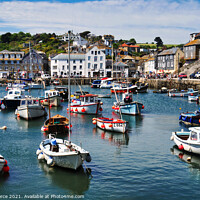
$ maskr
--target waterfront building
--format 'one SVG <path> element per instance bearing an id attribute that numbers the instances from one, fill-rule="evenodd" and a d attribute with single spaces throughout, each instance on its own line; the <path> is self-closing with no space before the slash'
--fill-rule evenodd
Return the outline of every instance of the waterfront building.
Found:
<path id="1" fill-rule="evenodd" d="M 144 72 L 147 73 L 156 73 L 155 64 L 155 58 L 154 57 L 150 57 L 149 59 L 144 62 Z"/>
<path id="2" fill-rule="evenodd" d="M 94 47 L 89 48 L 88 52 L 84 54 L 71 54 L 70 57 L 70 64 L 71 76 L 80 77 L 93 77 L 97 76 L 100 77 L 104 77 L 106 73 L 105 64 L 105 54 L 98 47 L 94 46 Z M 69 67 L 68 62 L 68 54 L 59 54 L 51 59 L 51 76 L 56 76 L 60 77 L 60 76 L 64 77 L 68 76 L 68 71 Z"/>
<path id="3" fill-rule="evenodd" d="M 112 35 L 103 35 L 102 37 L 102 41 L 103 40 L 105 45 L 110 46 L 113 44 L 114 40 L 114 36 Z"/>
<path id="4" fill-rule="evenodd" d="M 184 58 L 184 52 L 178 48 L 174 48 L 176 47 L 169 49 L 163 51 L 157 55 L 157 67 L 158 73 L 174 73 L 178 72 L 180 61 L 181 58 Z"/>
<path id="5" fill-rule="evenodd" d="M 119 46 L 119 50 L 121 50 L 129 52 L 140 52 L 140 46 L 136 45 L 129 45 L 125 43 L 123 43 L 123 44 Z"/>
<path id="6" fill-rule="evenodd" d="M 26 54 L 24 56 L 22 60 L 22 64 L 19 71 L 20 71 L 20 75 L 25 78 L 28 78 L 30 74 L 31 70 L 33 74 L 33 77 L 38 76 L 36 75 L 41 74 L 47 73 L 49 72 L 49 68 L 48 59 L 45 53 L 40 51 L 37 51 L 33 49 L 31 49 L 31 53 L 29 52 Z"/>
<path id="7" fill-rule="evenodd" d="M 24 55 L 24 52 L 12 51 L 4 50 L 0 52 L 0 77 L 5 77 L 6 79 L 9 75 L 13 75 L 15 74 L 20 70 L 22 62 L 22 59 Z"/>

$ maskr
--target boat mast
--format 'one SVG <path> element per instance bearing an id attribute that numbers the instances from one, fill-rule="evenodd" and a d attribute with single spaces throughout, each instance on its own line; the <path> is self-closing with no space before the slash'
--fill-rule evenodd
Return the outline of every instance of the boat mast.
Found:
<path id="1" fill-rule="evenodd" d="M 28 78 L 32 78 L 32 60 L 31 47 L 30 48 L 31 44 L 29 41 L 29 53 L 30 61 L 30 65 L 29 70 L 30 68 L 30 75 L 29 73 Z"/>
<path id="2" fill-rule="evenodd" d="M 114 74 L 113 69 L 113 43 L 112 45 L 112 75 L 111 73 L 112 79 Z"/>
<path id="3" fill-rule="evenodd" d="M 70 78 L 70 72 L 71 74 L 70 69 L 70 35 L 71 31 L 68 31 L 68 100 L 69 116 L 69 140 L 70 142 L 70 138 L 71 134 L 70 136 L 71 126 L 70 128 L 71 124 L 71 93 Z"/>

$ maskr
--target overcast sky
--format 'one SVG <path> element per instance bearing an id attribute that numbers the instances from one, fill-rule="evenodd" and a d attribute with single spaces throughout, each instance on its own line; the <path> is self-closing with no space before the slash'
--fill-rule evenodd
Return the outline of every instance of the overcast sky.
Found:
<path id="1" fill-rule="evenodd" d="M 178 44 L 188 42 L 190 33 L 200 32 L 200 0 L 95 0 L 52 0 L 48 1 L 42 0 L 26 0 L 22 1 L 4 0 L 0 0 L 0 35 L 10 31 L 12 33 L 21 31 L 28 32 L 32 34 L 45 32 L 50 33 L 62 34 L 72 29 L 74 33 L 88 31 L 97 35 L 111 34 L 115 36 L 116 39 L 128 39 L 135 38 L 136 42 L 153 42 L 158 35 L 163 40 L 164 44 Z"/>

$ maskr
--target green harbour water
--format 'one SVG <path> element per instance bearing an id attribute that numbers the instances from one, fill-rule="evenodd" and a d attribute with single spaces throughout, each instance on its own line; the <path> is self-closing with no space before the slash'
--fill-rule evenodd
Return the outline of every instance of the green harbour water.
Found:
<path id="1" fill-rule="evenodd" d="M 0 113 L 0 127 L 7 126 L 7 130 L 0 130 L 0 154 L 4 156 L 7 161 L 10 168 L 10 172 L 9 176 L 0 176 L 0 199 L 102 199 L 114 200 L 112 199 L 143 200 L 166 200 L 170 199 L 178 200 L 199 199 L 200 173 L 200 156 L 194 156 L 193 163 L 188 163 L 183 160 L 188 157 L 174 148 L 174 143 L 170 140 L 171 132 L 183 129 L 187 130 L 188 127 L 181 125 L 178 120 L 180 112 L 195 111 L 200 107 L 195 103 L 189 103 L 186 98 L 171 98 L 164 94 L 157 94 L 150 90 L 146 94 L 134 94 L 134 100 L 144 103 L 144 107 L 141 116 L 122 116 L 128 123 L 129 130 L 127 134 L 123 134 L 107 132 L 97 128 L 92 123 L 93 115 L 71 114 L 72 124 L 72 130 L 71 139 L 73 143 L 81 144 L 84 149 L 89 151 L 92 158 L 91 162 L 86 164 L 92 171 L 92 178 L 85 173 L 85 166 L 77 172 L 57 167 L 48 167 L 46 163 L 37 161 L 36 151 L 40 143 L 46 136 L 41 132 L 41 128 L 46 118 L 41 118 L 30 121 L 19 119 L 14 115 L 14 110 L 2 110 Z M 103 109 L 102 113 L 104 117 L 119 117 L 112 109 L 113 102 L 116 100 L 113 94 L 111 98 L 102 98 L 103 105 Z M 57 108 L 51 108 L 51 115 L 59 114 L 67 116 L 67 102 L 63 102 L 61 107 Z M 95 89 L 88 86 L 82 86 L 83 90 L 98 94 L 109 94 L 111 90 Z M 43 90 L 32 90 L 30 95 L 37 96 L 43 96 Z M 0 98 L 6 95 L 5 87 L 0 87 Z M 80 90 L 77 86 L 72 86 L 72 91 Z M 68 135 L 62 137 L 68 138 Z"/>

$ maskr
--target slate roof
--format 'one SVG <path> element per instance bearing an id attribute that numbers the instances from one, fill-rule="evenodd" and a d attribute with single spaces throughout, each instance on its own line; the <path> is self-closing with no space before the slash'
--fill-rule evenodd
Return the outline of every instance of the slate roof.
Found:
<path id="1" fill-rule="evenodd" d="M 169 55 L 176 54 L 176 53 L 178 49 L 179 48 L 174 47 L 176 48 L 170 48 L 172 49 L 163 50 L 160 54 L 159 52 L 158 56 L 165 55 Z"/>
<path id="2" fill-rule="evenodd" d="M 200 45 L 200 39 L 195 39 L 197 40 L 194 40 L 190 42 L 185 44 L 184 46 L 191 46 L 196 45 Z"/>
<path id="3" fill-rule="evenodd" d="M 70 54 L 70 60 L 85 60 L 85 54 Z M 52 58 L 52 60 L 67 60 L 68 58 L 68 54 L 60 54 Z"/>

